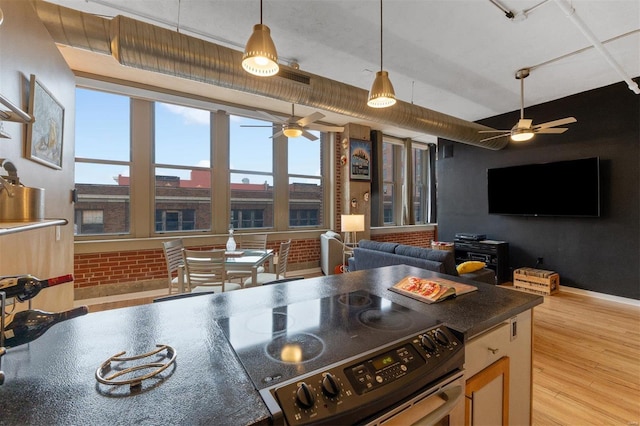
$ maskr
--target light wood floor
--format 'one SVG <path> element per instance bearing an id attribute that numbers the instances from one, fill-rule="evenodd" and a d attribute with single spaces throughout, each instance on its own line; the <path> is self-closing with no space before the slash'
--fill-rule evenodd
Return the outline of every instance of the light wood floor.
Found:
<path id="1" fill-rule="evenodd" d="M 534 308 L 533 401 L 533 424 L 537 426 L 548 425 L 618 425 L 636 426 L 640 424 L 640 308 L 562 291 L 555 295 L 545 297 L 545 303 Z M 134 295 L 81 301 L 77 304 L 88 304 L 92 312 L 146 303 L 150 303 L 155 298 L 166 294 L 166 289 Z"/>
<path id="2" fill-rule="evenodd" d="M 545 297 L 545 303 L 534 309 L 533 404 L 533 425 L 638 425 L 640 421 L 640 308 L 632 306 L 562 291 L 558 294 Z"/>

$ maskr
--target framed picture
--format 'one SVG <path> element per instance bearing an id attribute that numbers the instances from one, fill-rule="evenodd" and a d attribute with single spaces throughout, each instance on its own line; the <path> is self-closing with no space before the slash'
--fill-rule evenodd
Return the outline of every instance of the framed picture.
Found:
<path id="1" fill-rule="evenodd" d="M 29 113 L 36 119 L 31 123 L 27 125 L 27 139 L 26 154 L 27 158 L 53 168 L 58 169 L 62 168 L 63 133 L 64 117 L 64 108 L 36 78 L 34 74 L 30 76 Z"/>
<path id="2" fill-rule="evenodd" d="M 372 145 L 370 141 L 351 139 L 349 147 L 350 173 L 350 180 L 370 181 L 371 177 L 371 150 Z"/>

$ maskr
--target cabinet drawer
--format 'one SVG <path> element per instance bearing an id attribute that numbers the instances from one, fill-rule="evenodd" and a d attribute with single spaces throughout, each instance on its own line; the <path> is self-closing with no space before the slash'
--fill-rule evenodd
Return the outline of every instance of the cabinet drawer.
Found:
<path id="1" fill-rule="evenodd" d="M 466 377 L 471 377 L 489 365 L 495 362 L 504 356 L 508 355 L 508 351 L 510 342 L 510 327 L 508 322 L 504 322 L 499 325 L 471 340 L 465 344 L 465 373 Z"/>

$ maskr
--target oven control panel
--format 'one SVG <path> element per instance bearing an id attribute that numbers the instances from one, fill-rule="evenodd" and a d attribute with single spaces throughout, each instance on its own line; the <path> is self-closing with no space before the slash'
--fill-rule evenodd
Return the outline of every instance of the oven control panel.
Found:
<path id="1" fill-rule="evenodd" d="M 313 423 L 353 423 L 360 422 L 388 407 L 400 402 L 426 386 L 431 386 L 453 371 L 461 369 L 464 362 L 464 351 L 462 342 L 446 327 L 438 326 L 369 353 L 361 357 L 355 357 L 261 391 L 263 398 L 271 395 L 280 412 L 274 414 L 274 424 L 303 425 Z"/>

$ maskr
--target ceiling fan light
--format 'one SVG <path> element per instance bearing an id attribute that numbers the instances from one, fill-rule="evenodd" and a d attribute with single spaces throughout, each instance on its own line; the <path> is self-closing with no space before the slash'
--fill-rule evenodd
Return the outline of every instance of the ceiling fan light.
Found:
<path id="1" fill-rule="evenodd" d="M 530 129 L 514 128 L 511 132 L 511 140 L 517 142 L 521 142 L 529 140 L 534 137 L 534 132 Z"/>
<path id="2" fill-rule="evenodd" d="M 300 127 L 296 126 L 288 126 L 284 128 L 283 133 L 286 137 L 291 138 L 295 138 L 299 137 L 303 134 L 303 130 Z"/>
<path id="3" fill-rule="evenodd" d="M 242 64 L 243 69 L 249 73 L 258 76 L 271 76 L 277 74 L 279 70 L 278 60 L 275 45 L 270 35 L 270 29 L 266 25 L 260 24 L 256 24 L 250 37 L 246 45 L 243 57 Z"/>
<path id="4" fill-rule="evenodd" d="M 374 108 L 383 108 L 391 106 L 396 103 L 395 93 L 387 71 L 378 71 L 375 78 L 370 91 L 369 94 L 367 105 Z"/>

